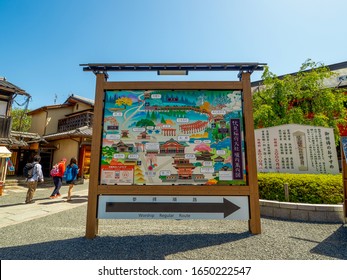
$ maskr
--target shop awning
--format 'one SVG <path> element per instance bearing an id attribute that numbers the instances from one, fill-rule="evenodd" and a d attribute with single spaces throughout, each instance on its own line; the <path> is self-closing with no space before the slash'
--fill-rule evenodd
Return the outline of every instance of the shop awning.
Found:
<path id="1" fill-rule="evenodd" d="M 4 146 L 0 146 L 0 158 L 5 158 L 3 157 L 7 158 L 5 157 L 10 157 L 12 153 Z"/>

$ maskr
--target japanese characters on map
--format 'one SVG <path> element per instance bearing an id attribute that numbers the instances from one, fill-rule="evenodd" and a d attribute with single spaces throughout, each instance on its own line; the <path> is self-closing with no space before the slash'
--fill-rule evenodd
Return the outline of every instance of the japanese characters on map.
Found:
<path id="1" fill-rule="evenodd" d="M 100 183 L 108 185 L 245 185 L 245 161 L 244 132 L 241 91 L 227 90 L 143 90 L 127 91 L 107 91 L 105 97 L 102 148 L 101 158 Z"/>
<path id="2" fill-rule="evenodd" d="M 285 125 L 255 130 L 256 147 L 257 157 L 257 166 L 259 172 L 276 172 L 299 173 L 324 173 L 335 174 L 339 172 L 339 168 L 338 163 L 335 145 L 333 129 L 321 127 L 308 126 L 292 124 Z"/>
<path id="3" fill-rule="evenodd" d="M 231 131 L 232 131 L 231 135 L 232 149 L 232 153 L 234 156 L 232 157 L 233 173 L 233 177 L 236 179 L 241 179 L 243 178 L 242 161 L 242 153 L 241 132 L 241 127 L 240 120 L 238 119 L 231 119 Z"/>

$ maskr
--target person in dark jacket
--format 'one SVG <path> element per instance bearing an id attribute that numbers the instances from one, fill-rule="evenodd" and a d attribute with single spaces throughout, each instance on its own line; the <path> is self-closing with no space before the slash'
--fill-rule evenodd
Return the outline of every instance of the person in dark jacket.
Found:
<path id="1" fill-rule="evenodd" d="M 25 203 L 34 203 L 33 198 L 35 192 L 38 184 L 38 181 L 43 183 L 44 179 L 42 171 L 42 167 L 40 163 L 41 158 L 39 155 L 35 155 L 33 161 L 34 166 L 33 167 L 33 175 L 31 178 L 27 179 L 27 185 L 28 189 L 26 197 Z"/>

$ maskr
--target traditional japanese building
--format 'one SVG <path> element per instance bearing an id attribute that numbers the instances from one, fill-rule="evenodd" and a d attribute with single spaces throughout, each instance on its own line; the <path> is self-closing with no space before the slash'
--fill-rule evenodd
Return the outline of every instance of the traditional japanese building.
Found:
<path id="1" fill-rule="evenodd" d="M 128 138 L 129 136 L 129 130 L 122 130 L 121 132 L 122 136 L 120 137 L 124 138 Z"/>
<path id="2" fill-rule="evenodd" d="M 215 158 L 214 157 L 214 162 L 224 162 L 224 158 L 220 156 L 219 156 Z"/>
<path id="3" fill-rule="evenodd" d="M 146 140 L 150 139 L 150 135 L 147 135 L 149 134 L 145 131 L 143 132 L 141 132 L 137 137 L 137 139 L 141 140 L 142 139 L 148 139 Z"/>
<path id="4" fill-rule="evenodd" d="M 43 170 L 45 176 L 49 176 L 49 172 L 52 165 L 59 161 L 64 157 L 68 159 L 75 156 L 78 160 L 78 165 L 80 169 L 79 175 L 83 177 L 89 175 L 90 171 L 91 141 L 93 120 L 94 100 L 89 99 L 84 97 L 72 94 L 66 100 L 63 104 L 49 105 L 38 108 L 29 112 L 28 115 L 32 117 L 32 124 L 29 132 L 38 134 L 43 140 L 31 146 L 37 146 L 37 149 L 40 153 Z"/>
<path id="5" fill-rule="evenodd" d="M 182 144 L 172 138 L 171 139 L 167 141 L 164 143 L 160 144 L 160 153 L 167 154 L 184 154 L 186 145 L 184 144 Z"/>
<path id="6" fill-rule="evenodd" d="M 144 93 L 144 99 L 150 99 L 151 97 L 151 93 L 147 91 Z"/>
<path id="7" fill-rule="evenodd" d="M 177 163 L 174 167 L 179 171 L 177 171 L 178 175 L 178 179 L 184 180 L 188 180 L 192 179 L 193 169 L 194 171 L 195 167 L 193 164 L 189 163 L 182 163 L 178 164 Z"/>
<path id="8" fill-rule="evenodd" d="M 159 154 L 159 150 L 153 149 L 146 149 L 146 156 L 151 155 L 158 155 Z"/>
<path id="9" fill-rule="evenodd" d="M 233 169 L 231 168 L 226 165 L 220 168 L 222 169 L 219 170 L 224 171 L 230 171 Z"/>
<path id="10" fill-rule="evenodd" d="M 213 116 L 213 119 L 215 123 L 220 123 L 222 121 L 223 122 L 224 121 L 224 117 L 221 115 L 217 115 Z"/>
<path id="11" fill-rule="evenodd" d="M 226 122 L 224 119 L 219 121 L 221 129 L 222 128 L 226 128 Z"/>
<path id="12" fill-rule="evenodd" d="M 183 124 L 179 125 L 179 128 L 182 133 L 188 133 L 188 134 L 192 133 L 196 133 L 204 130 L 208 124 L 208 122 L 199 120 L 193 123 Z"/>
<path id="13" fill-rule="evenodd" d="M 134 147 L 135 146 L 126 144 L 122 141 L 118 142 L 117 144 L 113 144 L 112 147 L 118 152 L 132 152 L 134 151 Z"/>
<path id="14" fill-rule="evenodd" d="M 39 152 L 35 147 L 37 142 L 42 140 L 40 136 L 36 133 L 24 133 L 12 130 L 13 128 L 12 106 L 15 101 L 16 97 L 21 97 L 27 99 L 23 106 L 27 106 L 31 97 L 26 91 L 13 84 L 8 81 L 4 77 L 0 77 L 0 151 L 0 181 L 5 182 L 7 175 L 21 175 L 24 166 L 28 161 L 32 160 L 33 156 Z M 21 121 L 18 129 L 19 131 L 22 127 L 22 122 Z M 25 109 L 23 109 L 23 113 L 25 113 Z"/>
<path id="15" fill-rule="evenodd" d="M 211 157 L 215 154 L 213 154 L 207 151 L 202 151 L 201 154 L 197 155 L 197 160 L 208 161 L 212 161 Z"/>
<path id="16" fill-rule="evenodd" d="M 176 134 L 176 129 L 174 128 L 162 128 L 162 130 L 161 130 L 163 135 L 166 136 L 175 136 Z"/>
<path id="17" fill-rule="evenodd" d="M 173 164 L 175 165 L 180 164 L 184 164 L 189 163 L 189 159 L 187 159 L 183 156 L 174 156 L 173 159 L 174 159 L 174 163 Z"/>

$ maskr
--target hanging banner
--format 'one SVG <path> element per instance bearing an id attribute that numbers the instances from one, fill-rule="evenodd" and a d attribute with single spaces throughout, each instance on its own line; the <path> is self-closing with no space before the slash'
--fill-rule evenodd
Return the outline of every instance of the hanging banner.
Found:
<path id="1" fill-rule="evenodd" d="M 7 165 L 8 169 L 8 171 L 15 171 L 15 168 L 10 158 L 6 158 Z"/>

